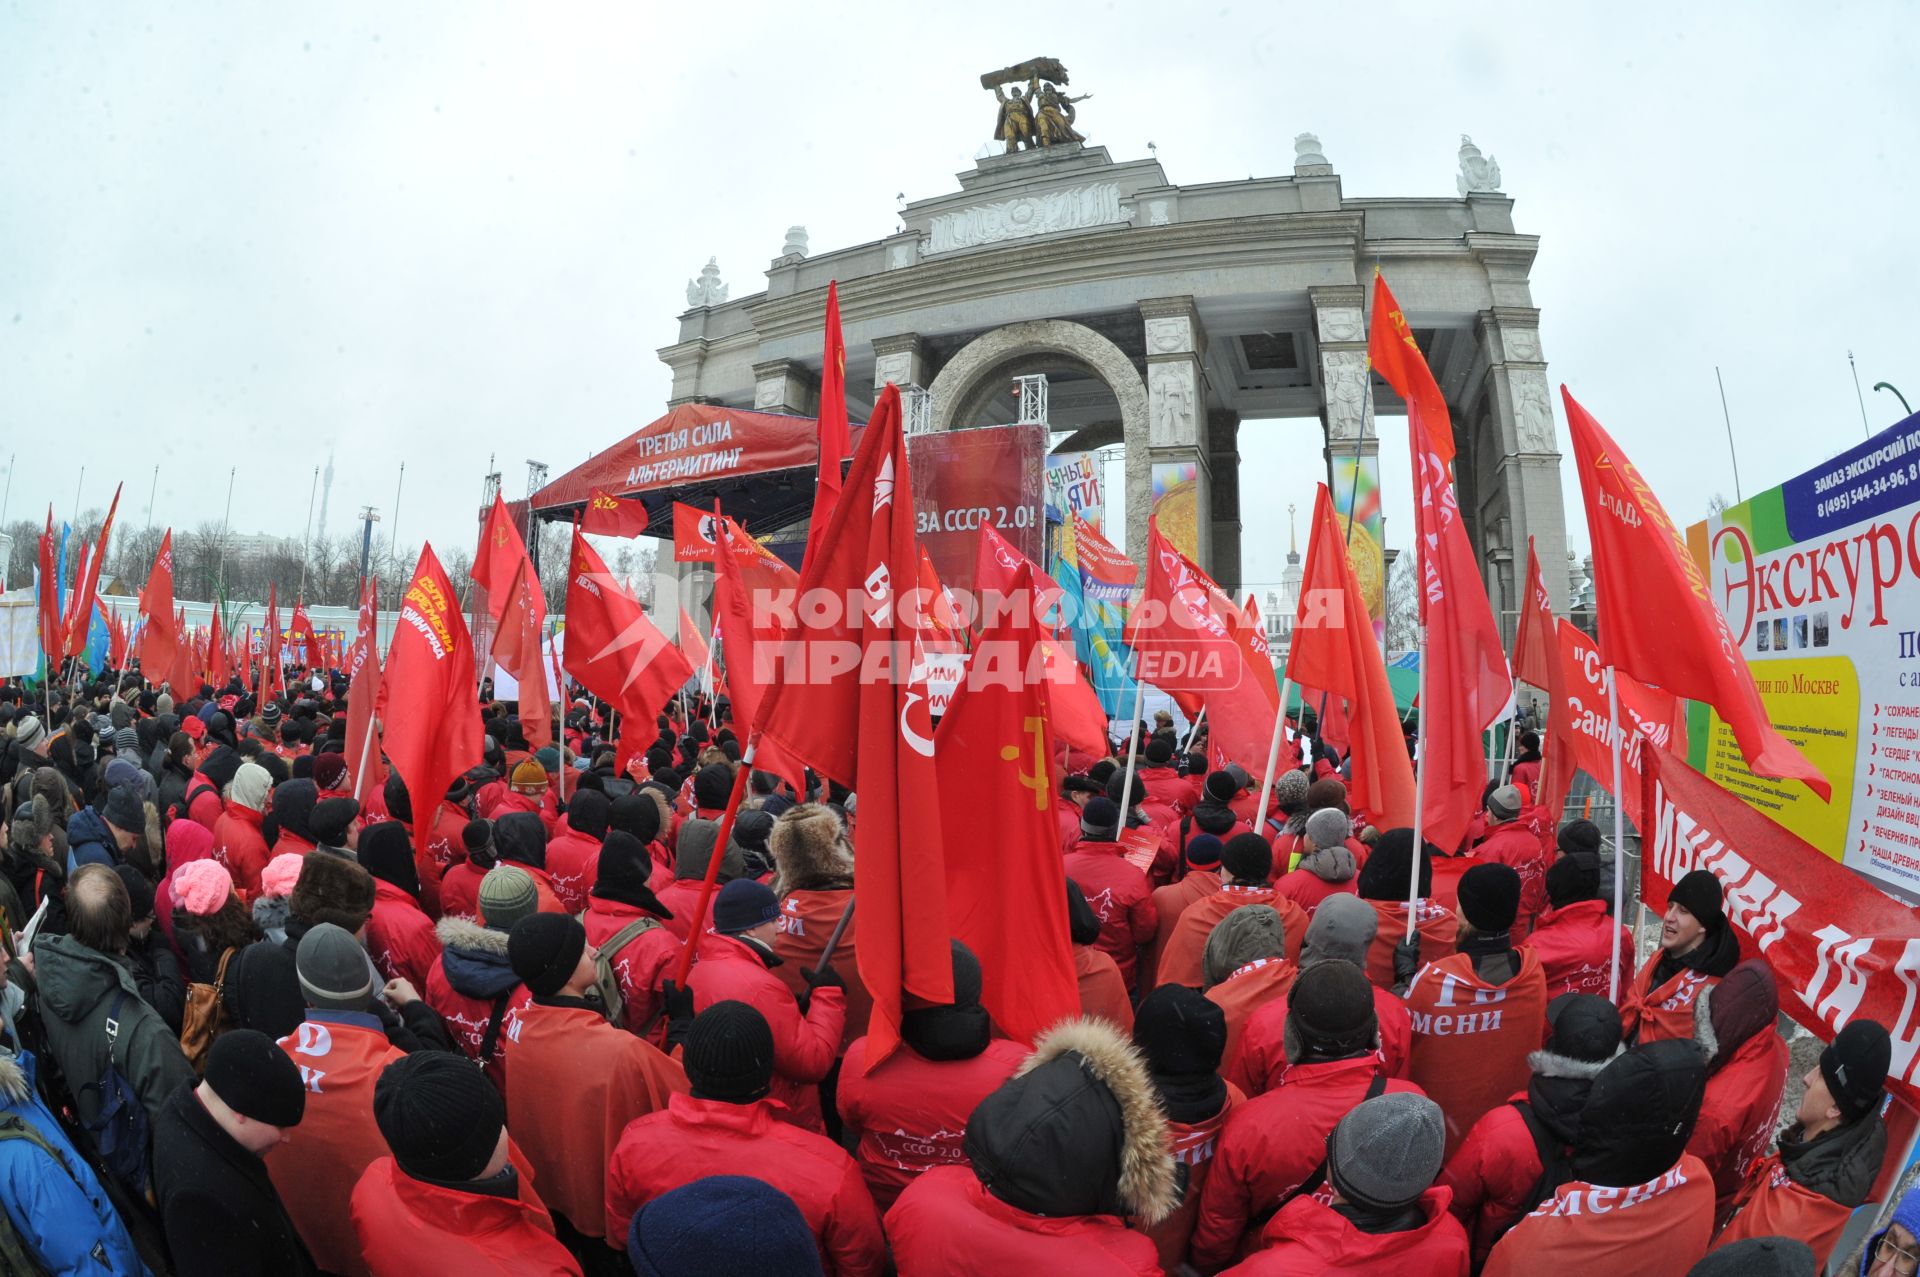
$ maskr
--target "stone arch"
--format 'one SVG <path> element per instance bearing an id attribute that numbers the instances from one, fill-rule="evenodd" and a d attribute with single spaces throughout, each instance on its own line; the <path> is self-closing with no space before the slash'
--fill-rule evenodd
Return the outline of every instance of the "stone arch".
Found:
<path id="1" fill-rule="evenodd" d="M 929 389 L 933 403 L 933 429 L 951 430 L 963 407 L 974 399 L 984 380 L 1012 361 L 1049 354 L 1081 365 L 1105 383 L 1115 396 L 1121 416 L 1121 438 L 1125 451 L 1127 541 L 1136 558 L 1142 558 L 1151 493 L 1151 466 L 1145 381 L 1132 361 L 1114 342 L 1087 326 L 1064 320 L 1032 320 L 1013 323 L 980 335 L 959 350 L 936 375 Z"/>

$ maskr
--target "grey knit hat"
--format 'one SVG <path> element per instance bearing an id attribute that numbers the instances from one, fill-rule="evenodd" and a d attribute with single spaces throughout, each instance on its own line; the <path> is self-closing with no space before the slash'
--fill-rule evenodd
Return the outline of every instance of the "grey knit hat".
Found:
<path id="1" fill-rule="evenodd" d="M 1337 808 L 1323 808 L 1314 812 L 1307 817 L 1305 828 L 1306 837 L 1315 849 L 1325 849 L 1342 846 L 1351 833 L 1351 820 L 1345 812 Z"/>
<path id="2" fill-rule="evenodd" d="M 1279 913 L 1268 904 L 1246 905 L 1232 911 L 1215 926 L 1206 943 L 1203 959 L 1205 986 L 1210 988 L 1224 980 L 1243 965 L 1264 958 L 1283 957 L 1285 940 L 1283 925 Z"/>
<path id="3" fill-rule="evenodd" d="M 374 972 L 366 952 L 352 934 L 336 924 L 322 923 L 309 929 L 299 942 L 296 954 L 296 970 L 301 991 L 308 1003 L 318 1009 L 364 1011 L 370 1003 L 374 992 Z"/>
<path id="4" fill-rule="evenodd" d="M 14 726 L 14 737 L 16 742 L 23 751 L 40 752 L 47 738 L 48 734 L 40 718 L 33 714 L 26 714 L 17 720 Z"/>
<path id="5" fill-rule="evenodd" d="M 1338 893 L 1325 898 L 1314 911 L 1305 934 L 1301 955 L 1302 964 L 1330 960 L 1344 960 L 1364 968 L 1368 951 L 1377 933 L 1379 916 L 1372 906 L 1351 893 Z"/>
<path id="6" fill-rule="evenodd" d="M 1518 788 L 1512 785 L 1504 785 L 1495 789 L 1487 798 L 1486 805 L 1489 814 L 1495 821 L 1506 821 L 1515 819 L 1520 814 L 1521 804 L 1521 796 Z"/>
<path id="7" fill-rule="evenodd" d="M 1344 1199 L 1364 1208 L 1392 1211 L 1409 1205 L 1430 1187 L 1442 1167 L 1445 1144 L 1445 1122 L 1440 1106 L 1424 1096 L 1403 1092 L 1379 1095 L 1360 1104 L 1337 1123 L 1328 1145 L 1328 1177 Z"/>

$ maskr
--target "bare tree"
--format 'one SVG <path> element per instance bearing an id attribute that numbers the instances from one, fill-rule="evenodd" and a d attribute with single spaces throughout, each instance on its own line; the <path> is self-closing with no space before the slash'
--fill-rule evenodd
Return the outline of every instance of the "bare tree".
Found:
<path id="1" fill-rule="evenodd" d="M 1386 646 L 1389 653 L 1411 650 L 1415 645 L 1418 623 L 1418 588 L 1416 556 L 1410 552 L 1400 554 L 1389 572 L 1386 593 Z"/>

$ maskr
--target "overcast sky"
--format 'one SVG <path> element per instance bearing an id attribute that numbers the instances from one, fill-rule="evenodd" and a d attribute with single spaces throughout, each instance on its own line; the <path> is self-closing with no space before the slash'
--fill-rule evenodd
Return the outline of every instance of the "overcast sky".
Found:
<path id="1" fill-rule="evenodd" d="M 890 234 L 897 201 L 947 193 L 990 134 L 995 110 L 978 74 L 1041 53 L 1069 64 L 1086 134 L 1121 160 L 1143 157 L 1149 139 L 1176 184 L 1290 172 L 1295 132 L 1316 131 L 1349 196 L 1452 196 L 1460 132 L 1499 160 L 1518 230 L 1543 237 L 1532 283 L 1550 367 L 1617 436 L 1682 525 L 1734 487 L 1713 367 L 1723 368 L 1747 494 L 1808 467 L 1863 434 L 1845 352 L 1855 351 L 1863 387 L 1888 379 L 1920 403 L 1918 26 L 1910 5 L 1581 6 L 1372 6 L 1111 4 L 955 10 L 886 6 L 407 3 L 304 7 L 207 3 L 137 8 L 11 3 L 0 14 L 0 464 L 15 460 L 8 519 L 69 510 L 84 463 L 83 507 L 104 505 L 116 477 L 128 480 L 127 517 L 143 521 L 156 462 L 155 522 L 183 527 L 220 517 L 229 466 L 238 466 L 233 528 L 300 535 L 313 468 L 337 454 L 328 530 L 343 532 L 363 503 L 391 514 L 399 465 L 407 464 L 399 537 L 469 543 L 489 452 L 519 496 L 528 456 L 562 471 L 662 412 L 670 378 L 653 351 L 675 340 L 686 280 L 714 255 L 736 296 L 756 291 L 791 222 L 808 226 L 816 252 Z M 1242 429 L 1247 579 L 1277 579 L 1285 555 L 1285 505 L 1307 508 L 1322 465 L 1313 422 L 1267 422 Z M 1382 455 L 1391 545 L 1410 527 L 1403 424 L 1389 423 Z M 1866 392 L 1876 428 L 1899 417 L 1893 397 Z M 1585 546 L 1576 488 L 1568 487 L 1570 533 Z"/>

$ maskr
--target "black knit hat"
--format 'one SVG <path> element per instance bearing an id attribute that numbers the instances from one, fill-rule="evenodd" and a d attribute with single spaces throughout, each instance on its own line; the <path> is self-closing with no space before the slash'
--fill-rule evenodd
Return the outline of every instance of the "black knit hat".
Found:
<path id="1" fill-rule="evenodd" d="M 617 829 L 607 835 L 598 858 L 595 880 L 591 889 L 592 895 L 633 905 L 663 919 L 670 919 L 674 916 L 647 885 L 654 865 L 648 847 L 631 834 Z"/>
<path id="2" fill-rule="evenodd" d="M 513 926 L 508 938 L 508 957 L 513 973 L 523 981 L 534 996 L 553 997 L 572 977 L 586 948 L 586 932 L 578 921 L 566 914 L 541 912 L 522 919 Z"/>
<path id="3" fill-rule="evenodd" d="M 271 1126 L 285 1128 L 297 1126 L 303 1118 L 306 1090 L 298 1069 L 287 1054 L 268 1036 L 255 1030 L 237 1029 L 223 1033 L 215 1040 L 208 1057 L 203 1078 L 218 1098 L 235 1112 Z"/>
<path id="4" fill-rule="evenodd" d="M 1222 867 L 1238 881 L 1264 881 L 1272 870 L 1273 858 L 1271 846 L 1258 833 L 1244 832 L 1230 838 L 1225 842 L 1220 857 Z"/>
<path id="5" fill-rule="evenodd" d="M 1196 868 L 1214 868 L 1222 862 L 1223 843 L 1216 835 L 1205 833 L 1194 833 L 1187 840 L 1185 846 L 1185 857 L 1189 865 Z"/>
<path id="6" fill-rule="evenodd" d="M 385 821 L 363 830 L 358 843 L 357 853 L 361 864 L 373 876 L 402 889 L 417 898 L 421 889 L 413 854 L 411 837 L 405 827 L 397 821 Z"/>
<path id="7" fill-rule="evenodd" d="M 1696 869 L 1686 874 L 1674 885 L 1669 894 L 1669 903 L 1681 905 L 1708 931 L 1714 931 L 1725 924 L 1722 888 L 1716 876 L 1710 870 Z"/>
<path id="8" fill-rule="evenodd" d="M 727 805 L 734 780 L 734 768 L 722 763 L 711 763 L 695 774 L 693 781 L 693 797 L 697 807 L 710 810 L 722 809 Z"/>
<path id="9" fill-rule="evenodd" d="M 338 847 L 343 845 L 350 825 L 360 812 L 360 805 L 354 798 L 341 796 L 322 799 L 315 803 L 307 820 L 308 829 L 316 843 Z"/>
<path id="10" fill-rule="evenodd" d="M 644 844 L 657 838 L 661 831 L 660 805 L 650 795 L 636 792 L 613 800 L 609 810 L 608 828 L 629 833 Z"/>
<path id="11" fill-rule="evenodd" d="M 1290 1062 L 1300 1063 L 1299 1056 L 1308 1051 L 1321 1058 L 1341 1058 L 1374 1046 L 1378 1030 L 1372 986 L 1359 968 L 1348 962 L 1336 960 L 1313 963 L 1300 973 L 1288 994 L 1287 1016 L 1283 1032 L 1286 1055 Z"/>
<path id="12" fill-rule="evenodd" d="M 107 796 L 101 815 L 109 825 L 130 833 L 139 833 L 145 829 L 144 805 L 138 789 L 133 784 L 123 784 L 112 789 Z"/>
<path id="13" fill-rule="evenodd" d="M 1606 998 L 1589 994 L 1564 993 L 1552 999 L 1546 1010 L 1549 1038 L 1547 1049 L 1554 1055 L 1589 1063 L 1604 1062 L 1619 1052 L 1623 1031 L 1619 1010 Z"/>
<path id="14" fill-rule="evenodd" d="M 492 821 L 485 819 L 475 819 L 467 822 L 462 831 L 462 846 L 470 858 L 475 851 L 483 851 L 490 846 L 492 838 Z"/>
<path id="15" fill-rule="evenodd" d="M 129 899 L 131 919 L 137 922 L 153 914 L 155 891 L 154 885 L 133 865 L 123 862 L 111 866 L 126 888 Z"/>
<path id="16" fill-rule="evenodd" d="M 1855 1018 L 1842 1028 L 1831 1043 L 1820 1054 L 1819 1067 L 1828 1089 L 1846 1120 L 1850 1123 L 1879 1106 L 1891 1060 L 1891 1044 L 1888 1029 L 1874 1021 Z"/>
<path id="17" fill-rule="evenodd" d="M 1601 832 L 1596 824 L 1587 820 L 1575 820 L 1561 827 L 1556 836 L 1558 849 L 1564 854 L 1583 853 L 1597 857 L 1601 849 L 1602 841 Z"/>
<path id="18" fill-rule="evenodd" d="M 569 799 L 566 819 L 569 829 L 595 839 L 605 838 L 608 826 L 608 817 L 611 801 L 605 793 L 596 789 L 580 788 Z"/>
<path id="19" fill-rule="evenodd" d="M 1550 906 L 1556 909 L 1575 903 L 1597 898 L 1599 893 L 1600 865 L 1597 856 L 1585 852 L 1571 851 L 1563 854 L 1548 870 L 1545 876 L 1545 886 Z"/>
<path id="20" fill-rule="evenodd" d="M 1239 793 L 1240 785 L 1233 773 L 1225 770 L 1216 770 L 1208 775 L 1204 783 L 1204 794 L 1206 799 L 1216 803 L 1227 803 Z"/>
<path id="21" fill-rule="evenodd" d="M 1457 895 L 1460 913 L 1476 932 L 1487 935 L 1509 932 L 1514 925 L 1520 902 L 1522 885 L 1517 871 L 1505 863 L 1488 862 L 1473 865 L 1460 878 L 1457 885 Z"/>
<path id="22" fill-rule="evenodd" d="M 735 879 L 720 889 L 713 901 L 713 929 L 720 934 L 735 935 L 776 920 L 778 916 L 778 901 L 771 889 L 754 879 Z"/>
<path id="23" fill-rule="evenodd" d="M 1405 902 L 1409 895 L 1409 872 L 1414 859 L 1413 833 L 1410 828 L 1401 827 L 1385 830 L 1378 838 L 1358 876 L 1357 893 L 1364 899 Z M 1419 859 L 1419 896 L 1430 896 L 1432 876 L 1430 852 L 1423 846 Z"/>
<path id="24" fill-rule="evenodd" d="M 1218 1069 L 1226 1046 L 1227 1029 L 1223 1009 L 1191 986 L 1163 983 L 1141 1000 L 1136 1012 L 1132 1039 L 1145 1056 L 1150 1071 L 1158 1076 L 1209 1075 Z"/>
<path id="25" fill-rule="evenodd" d="M 1171 761 L 1173 754 L 1173 747 L 1166 740 L 1157 738 L 1148 742 L 1144 750 L 1144 758 L 1147 764 L 1157 767 L 1165 766 Z"/>
<path id="26" fill-rule="evenodd" d="M 683 1057 L 688 1080 L 696 1097 L 747 1104 L 768 1094 L 773 1073 L 774 1045 L 771 1029 L 762 1014 L 749 1004 L 735 1000 L 722 1000 L 696 1016 L 685 1043 Z"/>
<path id="27" fill-rule="evenodd" d="M 491 1160 L 505 1124 L 505 1106 L 498 1089 L 467 1060 L 443 1052 L 425 1051 L 401 1056 L 382 1070 L 374 1090 L 373 1107 L 376 1123 L 401 1170 L 415 1178 L 459 1184 L 479 1177 Z"/>
<path id="28" fill-rule="evenodd" d="M 1119 807 L 1114 800 L 1104 797 L 1094 797 L 1082 808 L 1080 827 L 1083 835 L 1091 839 L 1112 840 L 1117 836 L 1120 819 Z"/>

